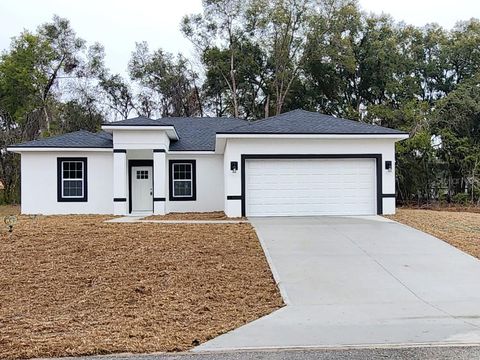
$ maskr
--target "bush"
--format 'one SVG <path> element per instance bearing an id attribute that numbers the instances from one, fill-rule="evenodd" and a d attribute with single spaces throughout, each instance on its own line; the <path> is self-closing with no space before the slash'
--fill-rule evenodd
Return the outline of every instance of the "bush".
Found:
<path id="1" fill-rule="evenodd" d="M 469 194 L 465 193 L 458 193 L 453 196 L 452 197 L 452 201 L 457 204 L 466 205 L 470 200 L 470 198 Z"/>

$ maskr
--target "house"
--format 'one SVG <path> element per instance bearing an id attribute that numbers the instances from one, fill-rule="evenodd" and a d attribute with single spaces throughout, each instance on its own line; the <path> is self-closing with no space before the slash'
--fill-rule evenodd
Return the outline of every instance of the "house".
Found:
<path id="1" fill-rule="evenodd" d="M 100 133 L 80 131 L 10 146 L 8 150 L 21 154 L 21 184 L 22 214 L 164 214 L 174 212 L 199 212 L 224 211 L 230 217 L 248 216 L 355 215 L 392 214 L 395 210 L 395 142 L 407 138 L 408 134 L 397 130 L 300 110 L 296 110 L 254 122 L 230 118 L 163 118 L 156 120 L 140 117 L 104 124 Z"/>

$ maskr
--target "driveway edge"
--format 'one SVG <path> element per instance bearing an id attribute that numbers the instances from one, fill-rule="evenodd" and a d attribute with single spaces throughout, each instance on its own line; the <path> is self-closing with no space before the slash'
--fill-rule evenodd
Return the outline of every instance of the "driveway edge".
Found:
<path id="1" fill-rule="evenodd" d="M 260 235 L 254 223 L 249 219 L 250 224 L 251 224 L 255 231 L 258 239 L 265 255 L 267 262 L 270 268 L 275 282 L 278 287 L 283 300 L 286 305 L 292 304 L 291 303 L 285 288 L 282 282 L 281 282 L 279 273 L 274 264 L 265 242 Z"/>

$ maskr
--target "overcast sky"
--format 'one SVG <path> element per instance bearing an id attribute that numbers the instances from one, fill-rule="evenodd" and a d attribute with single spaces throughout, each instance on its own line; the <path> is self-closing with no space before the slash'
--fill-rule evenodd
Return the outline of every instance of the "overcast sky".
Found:
<path id="1" fill-rule="evenodd" d="M 58 0 L 0 0 L 0 50 L 7 49 L 13 36 L 17 35 L 24 29 L 34 30 L 39 24 L 51 20 L 53 13 L 68 18 L 79 36 L 86 40 L 90 44 L 97 41 L 104 45 L 106 53 L 106 63 L 112 72 L 125 74 L 128 61 L 136 41 L 147 41 L 152 49 L 160 47 L 167 51 L 175 53 L 181 52 L 188 56 L 193 52 L 191 46 L 179 31 L 179 25 L 182 15 L 201 12 L 201 0 L 118 0 L 114 1 L 100 0 L 84 0 L 80 1 Z M 480 0 L 360 0 L 361 7 L 368 12 L 391 14 L 398 21 L 402 20 L 409 24 L 420 25 L 435 22 L 449 29 L 458 21 L 470 19 L 472 17 L 480 18 Z"/>

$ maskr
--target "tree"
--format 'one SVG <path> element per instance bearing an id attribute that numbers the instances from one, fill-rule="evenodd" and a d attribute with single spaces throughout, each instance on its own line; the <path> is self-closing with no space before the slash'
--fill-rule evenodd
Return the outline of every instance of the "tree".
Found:
<path id="1" fill-rule="evenodd" d="M 199 14 L 186 16 L 182 19 L 181 29 L 184 35 L 192 42 L 203 57 L 211 48 L 216 47 L 228 54 L 228 69 L 220 65 L 216 66 L 216 71 L 222 76 L 230 92 L 230 97 L 232 104 L 233 114 L 236 118 L 240 116 L 238 93 L 237 66 L 238 58 L 242 56 L 241 50 L 239 44 L 245 33 L 245 27 L 244 23 L 246 7 L 246 2 L 237 0 L 203 0 L 203 14 Z"/>
<path id="2" fill-rule="evenodd" d="M 53 21 L 40 26 L 35 33 L 25 31 L 13 39 L 9 50 L 4 52 L 0 57 L 0 118 L 1 123 L 0 174 L 4 179 L 6 186 L 4 193 L 8 202 L 18 198 L 18 160 L 16 156 L 6 151 L 6 147 L 13 143 L 35 139 L 40 136 L 58 133 L 62 131 L 60 116 L 62 101 L 71 97 L 78 97 L 79 92 L 73 91 L 78 82 L 88 83 L 93 80 L 101 70 L 103 63 L 103 48 L 97 44 L 87 48 L 84 41 L 77 37 L 67 20 L 54 15 Z"/>
<path id="3" fill-rule="evenodd" d="M 112 111 L 115 118 L 118 116 L 122 119 L 127 119 L 132 110 L 135 108 L 133 101 L 134 96 L 129 85 L 119 74 L 112 75 L 105 73 L 100 76 L 99 86 L 106 98 L 105 105 Z"/>
<path id="4" fill-rule="evenodd" d="M 72 100 L 60 105 L 59 121 L 62 133 L 73 132 L 73 131 L 84 130 L 95 132 L 99 131 L 101 125 L 104 121 L 104 118 L 102 114 L 96 107 L 94 101 L 88 101 L 83 103 L 78 100 Z"/>
<path id="5" fill-rule="evenodd" d="M 441 145 L 438 152 L 441 160 L 445 162 L 448 179 L 448 193 L 450 200 L 455 193 L 470 191 L 472 203 L 479 189 L 478 184 L 480 168 L 480 74 L 477 75 L 459 85 L 458 87 L 438 103 L 434 116 L 434 130 L 441 140 Z"/>
<path id="6" fill-rule="evenodd" d="M 156 94 L 158 98 L 159 108 L 158 110 L 162 116 L 192 116 L 203 114 L 199 90 L 197 84 L 198 75 L 190 68 L 188 60 L 180 55 L 175 58 L 170 54 L 160 50 L 150 53 L 146 43 L 137 43 L 136 48 L 129 63 L 129 70 L 131 79 L 138 82 L 143 87 Z M 155 103 L 148 103 L 148 109 Z M 144 108 L 147 104 L 143 98 Z"/>

